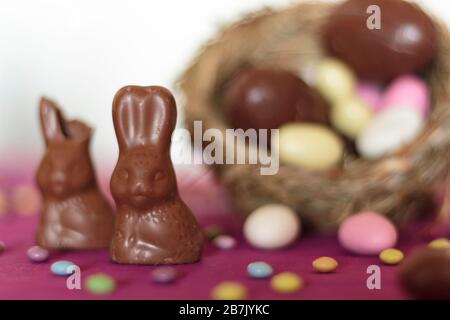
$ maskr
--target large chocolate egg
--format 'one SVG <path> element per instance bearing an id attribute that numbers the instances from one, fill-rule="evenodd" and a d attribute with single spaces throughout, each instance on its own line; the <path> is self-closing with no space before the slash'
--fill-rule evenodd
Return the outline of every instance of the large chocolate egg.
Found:
<path id="1" fill-rule="evenodd" d="M 249 129 L 249 128 L 260 129 L 275 129 L 288 122 L 301 121 L 326 123 L 328 120 L 328 106 L 317 92 L 292 73 L 282 70 L 258 68 L 259 69 L 245 69 L 235 76 L 230 82 L 225 91 L 225 106 L 232 125 L 236 128 Z"/>
<path id="2" fill-rule="evenodd" d="M 450 300 L 450 250 L 438 249 L 434 249 L 426 248 L 414 254 L 404 262 L 400 274 L 401 283 L 408 293 L 414 298 L 420 299 L 441 300 Z"/>
<path id="3" fill-rule="evenodd" d="M 329 53 L 344 61 L 354 69 L 359 76 L 370 79 L 384 81 L 405 73 L 419 72 L 428 66 L 435 55 L 437 47 L 437 33 L 433 21 L 417 6 L 408 2 L 400 0 L 348 0 L 336 8 L 330 15 L 329 20 L 324 28 L 323 37 L 324 44 Z"/>

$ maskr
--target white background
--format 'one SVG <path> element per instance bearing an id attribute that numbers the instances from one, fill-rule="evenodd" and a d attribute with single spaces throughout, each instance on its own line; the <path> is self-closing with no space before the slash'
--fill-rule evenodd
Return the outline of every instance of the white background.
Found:
<path id="1" fill-rule="evenodd" d="M 85 119 L 96 128 L 93 152 L 97 160 L 114 159 L 116 154 L 116 145 L 110 113 L 112 97 L 120 87 L 127 84 L 150 85 L 162 85 L 170 88 L 203 43 L 214 35 L 221 26 L 237 19 L 244 13 L 270 5 L 283 6 L 293 1 L 283 0 L 228 0 L 224 1 L 208 0 L 63 0 L 0 0 L 0 158 L 16 153 L 40 151 L 42 147 L 37 115 L 38 98 L 43 94 L 54 99 L 63 106 L 69 116 Z M 445 0 L 418 1 L 438 16 L 450 22 L 450 2 Z"/>

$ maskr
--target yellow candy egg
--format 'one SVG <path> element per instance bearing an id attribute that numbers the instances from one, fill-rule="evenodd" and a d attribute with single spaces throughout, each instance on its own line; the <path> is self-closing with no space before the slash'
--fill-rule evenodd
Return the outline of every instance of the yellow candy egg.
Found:
<path id="1" fill-rule="evenodd" d="M 439 238 L 430 242 L 428 246 L 433 249 L 444 250 L 450 249 L 450 240 L 445 238 Z"/>
<path id="2" fill-rule="evenodd" d="M 302 289 L 304 282 L 302 278 L 296 274 L 291 272 L 283 272 L 274 276 L 271 280 L 271 285 L 273 290 L 277 292 L 285 294 L 294 293 Z"/>
<path id="3" fill-rule="evenodd" d="M 386 264 L 393 265 L 400 263 L 404 258 L 404 256 L 403 252 L 397 249 L 391 249 L 393 248 L 389 249 L 386 249 L 381 252 L 379 256 L 380 260 Z"/>
<path id="4" fill-rule="evenodd" d="M 215 287 L 212 292 L 212 298 L 216 300 L 242 300 L 246 299 L 248 294 L 247 289 L 245 286 L 238 282 L 227 281 L 219 284 Z"/>
<path id="5" fill-rule="evenodd" d="M 321 61 L 317 67 L 315 83 L 316 83 L 316 87 L 319 91 L 329 102 L 333 104 L 349 96 L 355 95 L 356 89 L 356 78 L 351 69 L 339 60 L 332 58 L 328 58 Z"/>
<path id="6" fill-rule="evenodd" d="M 272 142 L 272 146 L 278 146 L 280 159 L 284 163 L 312 170 L 323 170 L 328 169 L 338 164 L 342 160 L 344 149 L 344 145 L 341 139 L 333 132 L 324 126 L 312 124 L 300 123 L 293 123 L 280 127 L 279 139 Z"/>
<path id="7" fill-rule="evenodd" d="M 333 106 L 331 114 L 331 121 L 336 128 L 345 135 L 351 138 L 357 138 L 366 128 L 372 118 L 372 112 L 369 106 L 361 99 L 355 95 L 353 95 L 341 100 Z"/>

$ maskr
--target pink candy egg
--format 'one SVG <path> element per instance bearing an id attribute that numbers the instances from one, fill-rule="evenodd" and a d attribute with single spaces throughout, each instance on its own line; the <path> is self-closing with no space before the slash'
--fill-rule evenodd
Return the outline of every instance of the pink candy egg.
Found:
<path id="1" fill-rule="evenodd" d="M 397 231 L 393 224 L 384 216 L 375 212 L 368 211 L 355 214 L 344 220 L 340 226 L 338 233 L 338 238 L 341 245 L 350 252 L 363 255 L 378 255 L 382 250 L 394 247 L 398 239 Z"/>
<path id="2" fill-rule="evenodd" d="M 379 108 L 380 102 L 382 95 L 382 90 L 380 86 L 372 82 L 364 81 L 360 81 L 357 86 L 357 95 L 370 107 L 372 111 L 377 112 Z"/>
<path id="3" fill-rule="evenodd" d="M 424 117 L 428 114 L 430 107 L 430 92 L 426 83 L 419 77 L 412 75 L 404 75 L 394 80 L 386 90 L 379 103 L 379 111 L 383 110 L 392 106 L 407 106 L 416 110 Z"/>

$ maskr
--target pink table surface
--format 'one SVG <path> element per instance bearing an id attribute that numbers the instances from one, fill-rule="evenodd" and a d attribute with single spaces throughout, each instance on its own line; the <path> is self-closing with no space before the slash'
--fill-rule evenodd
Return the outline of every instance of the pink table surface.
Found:
<path id="1" fill-rule="evenodd" d="M 396 275 L 399 267 L 382 265 L 376 257 L 362 257 L 350 255 L 340 248 L 334 236 L 306 236 L 287 250 L 268 252 L 256 250 L 247 245 L 243 239 L 231 214 L 201 219 L 203 223 L 219 223 L 227 227 L 239 240 L 238 248 L 228 251 L 221 251 L 206 243 L 203 259 L 200 263 L 176 267 L 182 276 L 176 283 L 168 285 L 158 285 L 150 282 L 150 274 L 154 267 L 150 266 L 137 266 L 119 265 L 111 262 L 107 250 L 91 252 L 54 252 L 49 261 L 44 263 L 31 263 L 26 256 L 26 251 L 33 243 L 34 233 L 37 221 L 36 217 L 12 217 L 0 219 L 0 239 L 6 243 L 7 249 L 0 257 L 0 299 L 92 299 L 99 298 L 84 290 L 67 290 L 64 277 L 52 275 L 49 269 L 51 263 L 58 260 L 69 260 L 79 265 L 82 271 L 82 278 L 95 273 L 102 272 L 112 276 L 118 281 L 118 287 L 115 293 L 103 298 L 118 299 L 208 299 L 212 287 L 224 280 L 240 281 L 249 288 L 249 299 L 401 299 L 405 298 L 398 285 Z M 303 290 L 293 295 L 279 295 L 270 289 L 269 280 L 251 280 L 246 273 L 247 264 L 260 259 L 271 264 L 276 271 L 292 271 L 301 275 L 305 280 L 306 284 Z M 337 259 L 340 264 L 338 270 L 332 274 L 317 274 L 311 270 L 311 261 L 321 255 L 328 255 Z M 366 268 L 374 264 L 381 266 L 382 290 L 368 290 L 366 286 Z M 399 246 L 408 254 L 414 246 L 423 243 L 404 236 Z"/>
<path id="2" fill-rule="evenodd" d="M 249 291 L 249 299 L 406 299 L 397 282 L 398 267 L 382 265 L 377 257 L 352 256 L 340 247 L 334 235 L 305 235 L 288 249 L 277 251 L 260 251 L 249 246 L 242 237 L 240 217 L 231 206 L 224 205 L 226 197 L 217 185 L 212 184 L 211 180 L 202 181 L 196 178 L 190 181 L 197 181 L 194 185 L 186 178 L 181 178 L 181 190 L 187 203 L 193 207 L 202 225 L 219 224 L 238 239 L 237 247 L 229 251 L 222 251 L 206 243 L 202 261 L 196 264 L 176 267 L 181 275 L 177 282 L 169 285 L 153 284 L 150 278 L 151 271 L 156 267 L 121 265 L 111 262 L 108 250 L 89 252 L 53 252 L 49 261 L 42 263 L 31 263 L 26 256 L 27 249 L 33 245 L 38 216 L 25 217 L 11 214 L 0 218 L 0 240 L 6 243 L 6 249 L 0 256 L 0 299 L 201 299 L 209 299 L 212 287 L 225 280 L 238 281 L 246 285 Z M 53 275 L 49 270 L 51 263 L 58 260 L 69 260 L 80 266 L 82 273 L 82 282 L 89 275 L 101 272 L 108 274 L 117 280 L 117 289 L 113 294 L 103 297 L 96 296 L 85 290 L 67 290 L 66 285 L 66 278 Z M 266 261 L 274 267 L 275 272 L 286 271 L 296 272 L 305 279 L 305 287 L 300 292 L 290 295 L 281 295 L 272 291 L 269 280 L 250 279 L 246 272 L 247 263 L 259 260 Z M 335 257 L 339 262 L 339 267 L 334 274 L 318 274 L 313 272 L 311 262 L 316 258 L 324 255 Z M 425 243 L 418 235 L 417 227 L 402 233 L 398 247 L 408 255 L 414 248 Z M 367 267 L 375 264 L 381 267 L 382 290 L 370 290 L 366 288 Z M 19 178 L 9 171 L 3 178 L 0 188 L 10 188 L 15 184 L 30 179 Z"/>

